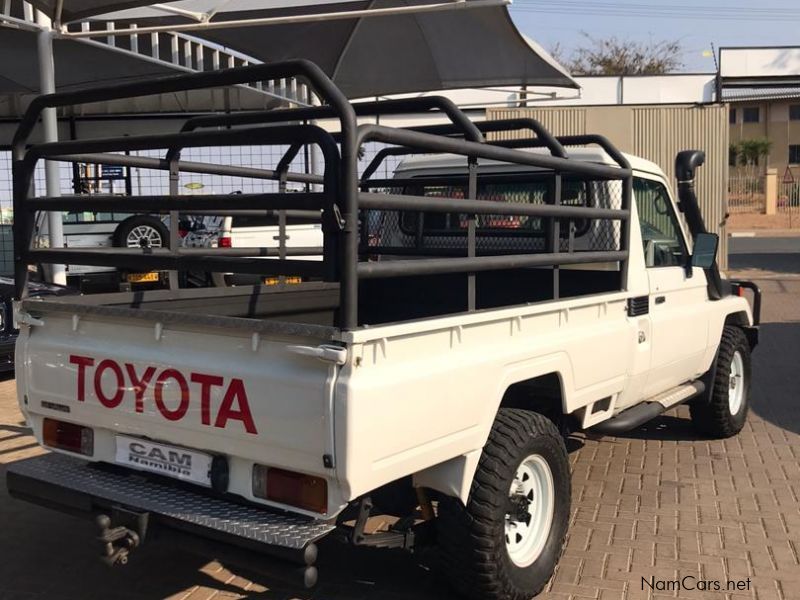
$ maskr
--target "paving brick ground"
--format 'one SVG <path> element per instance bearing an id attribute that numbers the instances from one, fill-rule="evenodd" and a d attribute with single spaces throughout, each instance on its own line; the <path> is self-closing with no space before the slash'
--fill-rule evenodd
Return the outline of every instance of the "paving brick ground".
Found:
<path id="1" fill-rule="evenodd" d="M 571 441 L 574 497 L 572 523 L 565 555 L 543 598 L 556 600 L 721 599 L 795 600 L 800 597 L 800 501 L 800 276 L 761 274 L 766 295 L 762 341 L 754 360 L 753 410 L 742 434 L 726 442 L 698 439 L 689 425 L 686 408 L 679 409 L 624 437 L 593 439 L 578 435 Z M 160 599 L 255 598 L 263 599 L 450 599 L 450 594 L 439 580 L 409 557 L 399 553 L 322 547 L 321 584 L 311 593 L 282 582 L 286 574 L 265 571 L 255 560 L 249 568 L 235 567 L 169 547 L 155 546 L 134 556 L 128 567 L 111 571 L 98 563 L 89 523 L 10 499 L 0 480 L 0 599 L 24 600 Z M 15 407 L 13 379 L 0 383 L 0 479 L 4 478 L 5 465 L 38 452 Z M 722 582 L 723 591 L 652 591 L 642 584 L 642 578 L 664 581 L 688 577 Z M 724 588 L 728 580 L 749 582 L 749 589 L 728 592 Z"/>

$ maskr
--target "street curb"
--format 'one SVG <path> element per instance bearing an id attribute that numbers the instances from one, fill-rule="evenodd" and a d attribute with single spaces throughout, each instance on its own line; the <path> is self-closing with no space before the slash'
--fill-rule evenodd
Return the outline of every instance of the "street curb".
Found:
<path id="1" fill-rule="evenodd" d="M 764 238 L 779 237 L 800 237 L 800 229 L 777 229 L 759 230 L 754 230 L 728 232 L 728 238 L 747 238 L 760 237 Z"/>

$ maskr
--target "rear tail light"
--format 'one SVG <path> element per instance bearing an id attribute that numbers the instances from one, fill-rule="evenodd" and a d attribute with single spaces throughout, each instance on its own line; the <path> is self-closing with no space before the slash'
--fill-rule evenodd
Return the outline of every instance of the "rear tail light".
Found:
<path id="1" fill-rule="evenodd" d="M 43 442 L 46 446 L 88 456 L 93 456 L 93 429 L 75 424 L 55 420 L 46 417 L 43 422 Z"/>
<path id="2" fill-rule="evenodd" d="M 735 291 L 736 295 L 740 297 L 744 297 L 745 295 L 744 288 L 740 286 L 735 286 Z"/>
<path id="3" fill-rule="evenodd" d="M 327 483 L 323 478 L 255 464 L 252 473 L 253 496 L 317 513 L 325 513 L 327 509 Z"/>
<path id="4" fill-rule="evenodd" d="M 219 237 L 218 247 L 223 248 L 231 248 L 232 246 L 232 241 L 231 237 Z"/>
<path id="5" fill-rule="evenodd" d="M 179 229 L 178 232 L 180 238 L 184 238 L 188 235 L 189 231 L 186 229 Z"/>

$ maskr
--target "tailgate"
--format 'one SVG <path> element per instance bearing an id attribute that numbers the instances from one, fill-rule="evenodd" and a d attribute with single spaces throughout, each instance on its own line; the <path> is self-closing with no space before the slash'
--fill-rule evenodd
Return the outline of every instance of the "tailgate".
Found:
<path id="1" fill-rule="evenodd" d="M 334 472 L 322 463 L 333 465 L 332 392 L 337 366 L 297 352 L 297 345 L 318 346 L 319 340 L 185 324 L 164 324 L 141 320 L 48 313 L 35 326 L 23 327 L 17 349 L 20 403 L 41 442 L 43 416 L 94 427 L 94 460 L 114 462 L 119 434 L 137 437 L 228 457 L 231 476 L 231 491 L 251 497 L 250 475 L 253 462 L 330 478 Z"/>

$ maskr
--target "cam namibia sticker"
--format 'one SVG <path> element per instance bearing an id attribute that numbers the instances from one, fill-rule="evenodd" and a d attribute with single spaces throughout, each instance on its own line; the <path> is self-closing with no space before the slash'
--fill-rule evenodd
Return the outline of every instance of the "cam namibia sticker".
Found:
<path id="1" fill-rule="evenodd" d="M 212 462 L 212 457 L 207 454 L 177 447 L 154 443 L 146 440 L 124 436 L 116 436 L 116 463 L 159 474 L 211 487 L 210 474 Z"/>

